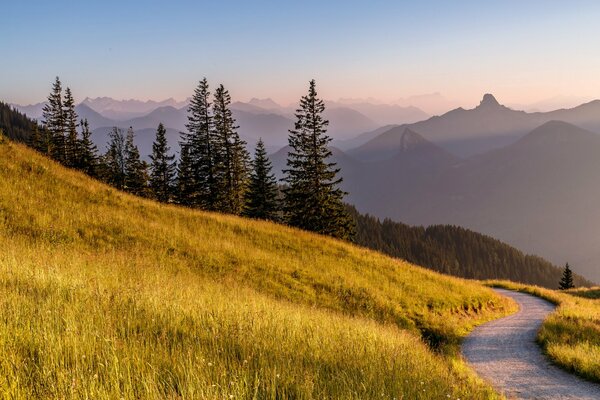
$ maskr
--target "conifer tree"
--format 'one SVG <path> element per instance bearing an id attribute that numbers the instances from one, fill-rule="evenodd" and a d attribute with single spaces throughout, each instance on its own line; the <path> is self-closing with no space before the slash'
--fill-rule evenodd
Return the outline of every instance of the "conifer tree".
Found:
<path id="1" fill-rule="evenodd" d="M 267 155 L 263 141 L 259 138 L 255 151 L 249 183 L 246 208 L 244 214 L 249 217 L 253 218 L 269 220 L 277 220 L 279 210 L 277 197 L 278 195 L 277 181 L 272 171 L 272 165 Z"/>
<path id="2" fill-rule="evenodd" d="M 194 182 L 192 160 L 190 156 L 190 151 L 189 146 L 185 143 L 181 143 L 180 154 L 180 159 L 177 166 L 177 189 L 175 197 L 178 204 L 188 206 L 192 206 L 194 191 Z"/>
<path id="3" fill-rule="evenodd" d="M 148 181 L 147 164 L 141 160 L 139 150 L 134 142 L 135 134 L 132 127 L 130 127 L 127 132 L 124 151 L 125 159 L 124 169 L 125 173 L 125 190 L 130 193 L 140 196 L 146 196 L 148 187 L 147 183 Z"/>
<path id="4" fill-rule="evenodd" d="M 30 138 L 28 144 L 30 147 L 36 150 L 41 153 L 48 155 L 49 144 L 45 129 L 36 124 L 35 124 Z"/>
<path id="5" fill-rule="evenodd" d="M 300 106 L 295 115 L 297 119 L 294 128 L 289 131 L 289 145 L 291 149 L 288 155 L 287 165 L 288 169 L 284 170 L 285 178 L 288 187 L 284 189 L 285 199 L 285 209 L 288 223 L 293 226 L 340 238 L 349 238 L 353 233 L 353 222 L 347 212 L 343 203 L 344 192 L 338 187 L 343 179 L 337 177 L 339 170 L 333 162 L 327 161 L 333 156 L 327 146 L 332 139 L 326 135 L 328 121 L 323 119 L 322 113 L 325 109 L 324 102 L 317 97 L 315 80 L 310 80 L 308 95 L 301 97 Z"/>
<path id="6" fill-rule="evenodd" d="M 222 188 L 221 192 L 223 197 L 218 210 L 224 212 L 239 215 L 243 211 L 248 182 L 249 156 L 245 147 L 246 143 L 240 139 L 230 107 L 231 99 L 230 94 L 222 84 L 215 90 L 213 109 L 214 135 L 217 139 L 216 164 L 220 172 L 217 176 L 217 187 Z"/>
<path id="7" fill-rule="evenodd" d="M 125 154 L 125 138 L 121 129 L 116 127 L 114 127 L 109 135 L 109 142 L 107 151 L 103 158 L 103 178 L 105 181 L 118 189 L 123 190 L 126 185 Z"/>
<path id="8" fill-rule="evenodd" d="M 573 288 L 574 288 L 573 277 L 572 271 L 568 263 L 566 263 L 563 273 L 563 275 L 559 283 L 559 289 L 562 290 L 567 290 Z"/>
<path id="9" fill-rule="evenodd" d="M 75 103 L 70 88 L 66 87 L 63 105 L 63 112 L 65 128 L 64 135 L 64 164 L 70 167 L 78 167 L 78 162 L 80 159 L 80 153 L 78 136 L 77 131 L 77 115 L 75 111 Z"/>
<path id="10" fill-rule="evenodd" d="M 173 186 L 176 170 L 176 166 L 174 161 L 175 155 L 169 155 L 170 148 L 167 145 L 166 130 L 164 126 L 161 122 L 157 129 L 156 137 L 152 147 L 153 151 L 151 157 L 151 165 L 150 186 L 155 199 L 162 202 L 170 202 L 173 192 Z"/>
<path id="11" fill-rule="evenodd" d="M 44 127 L 48 133 L 50 140 L 49 142 L 48 153 L 56 160 L 64 163 L 65 159 L 65 138 L 64 134 L 65 130 L 65 121 L 63 112 L 62 95 L 62 85 L 59 77 L 56 77 L 52 90 L 48 97 L 48 102 L 43 109 L 43 121 Z"/>
<path id="12" fill-rule="evenodd" d="M 77 167 L 89 175 L 89 176 L 97 178 L 99 177 L 97 148 L 91 139 L 91 133 L 87 119 L 85 119 L 80 122 L 82 137 L 79 146 L 79 158 L 77 163 Z"/>
<path id="13" fill-rule="evenodd" d="M 181 197 L 186 193 L 191 198 L 184 200 L 187 204 L 209 210 L 216 210 L 220 209 L 222 189 L 219 175 L 220 169 L 218 164 L 217 149 L 217 139 L 214 134 L 213 125 L 213 118 L 210 111 L 210 94 L 207 79 L 203 78 L 195 90 L 191 100 L 188 112 L 187 134 L 182 137 L 181 147 L 187 147 L 186 161 L 185 168 L 191 171 L 186 178 L 186 191 L 181 193 Z M 181 183 L 181 175 L 178 181 Z"/>

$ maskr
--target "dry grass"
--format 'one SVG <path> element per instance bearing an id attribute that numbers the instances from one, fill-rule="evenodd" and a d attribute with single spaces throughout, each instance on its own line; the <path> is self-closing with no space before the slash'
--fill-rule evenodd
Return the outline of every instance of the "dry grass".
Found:
<path id="1" fill-rule="evenodd" d="M 474 325 L 510 312 L 513 305 L 477 283 L 444 276 L 338 241 L 273 224 L 167 206 L 129 196 L 61 167 L 17 144 L 0 143 L 0 395 L 7 398 L 302 398 L 495 398 L 493 391 L 466 372 L 456 356 L 459 341 Z"/>

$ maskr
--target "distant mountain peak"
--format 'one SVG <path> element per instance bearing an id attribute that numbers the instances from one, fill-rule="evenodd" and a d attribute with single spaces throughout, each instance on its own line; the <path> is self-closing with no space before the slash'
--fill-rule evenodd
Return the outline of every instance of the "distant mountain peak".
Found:
<path id="1" fill-rule="evenodd" d="M 488 93 L 485 93 L 480 103 L 479 108 L 485 108 L 498 107 L 501 105 L 500 104 L 492 94 Z"/>
<path id="2" fill-rule="evenodd" d="M 259 107 L 267 109 L 276 109 L 281 108 L 281 106 L 270 98 L 258 99 L 260 98 L 253 98 L 247 103 L 258 107 Z"/>
<path id="3" fill-rule="evenodd" d="M 534 129 L 514 144 L 513 147 L 523 147 L 543 152 L 547 152 L 549 148 L 563 148 L 566 146 L 578 146 L 579 149 L 587 147 L 596 148 L 600 147 L 600 138 L 597 134 L 572 124 L 563 121 L 553 120 L 541 125 Z"/>
<path id="4" fill-rule="evenodd" d="M 409 128 L 405 128 L 404 132 L 402 134 L 400 144 L 400 152 L 406 152 L 410 151 L 416 147 L 430 144 L 424 137 Z"/>

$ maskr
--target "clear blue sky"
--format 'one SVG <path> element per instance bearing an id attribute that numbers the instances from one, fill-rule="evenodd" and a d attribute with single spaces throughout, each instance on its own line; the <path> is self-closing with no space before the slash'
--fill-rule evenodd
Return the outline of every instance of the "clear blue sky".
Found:
<path id="1" fill-rule="evenodd" d="M 12 1 L 2 5 L 0 99 L 24 104 L 42 101 L 46 96 L 56 74 L 74 90 L 78 101 L 87 96 L 109 96 L 120 98 L 160 99 L 174 97 L 181 100 L 189 96 L 198 80 L 206 75 L 212 84 L 223 82 L 236 99 L 245 100 L 251 97 L 270 97 L 283 102 L 292 101 L 303 93 L 310 78 L 316 78 L 322 96 L 333 99 L 343 97 L 373 97 L 388 101 L 411 95 L 434 92 L 471 104 L 489 91 L 508 102 L 529 102 L 557 95 L 600 97 L 600 2 L 594 1 L 325 1 L 79 1 Z"/>

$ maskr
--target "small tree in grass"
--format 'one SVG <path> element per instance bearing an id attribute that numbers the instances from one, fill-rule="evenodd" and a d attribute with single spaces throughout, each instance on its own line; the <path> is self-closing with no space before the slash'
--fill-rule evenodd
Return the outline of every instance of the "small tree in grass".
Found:
<path id="1" fill-rule="evenodd" d="M 572 272 L 568 263 L 566 263 L 565 268 L 563 272 L 563 275 L 559 283 L 559 289 L 561 290 L 565 290 L 569 289 L 574 288 L 573 280 L 573 276 Z"/>
<path id="2" fill-rule="evenodd" d="M 167 203 L 172 199 L 173 189 L 176 173 L 176 166 L 174 160 L 175 156 L 169 154 L 170 150 L 167 143 L 166 132 L 164 125 L 160 122 L 156 134 L 156 138 L 152 146 L 153 150 L 151 157 L 151 166 L 150 185 L 154 198 L 159 201 Z"/>
<path id="3" fill-rule="evenodd" d="M 254 218 L 270 220 L 276 220 L 278 217 L 278 191 L 276 179 L 272 172 L 272 165 L 268 158 L 263 141 L 260 138 L 256 146 L 254 159 L 252 163 L 252 168 L 247 196 L 247 203 L 244 215 Z"/>

